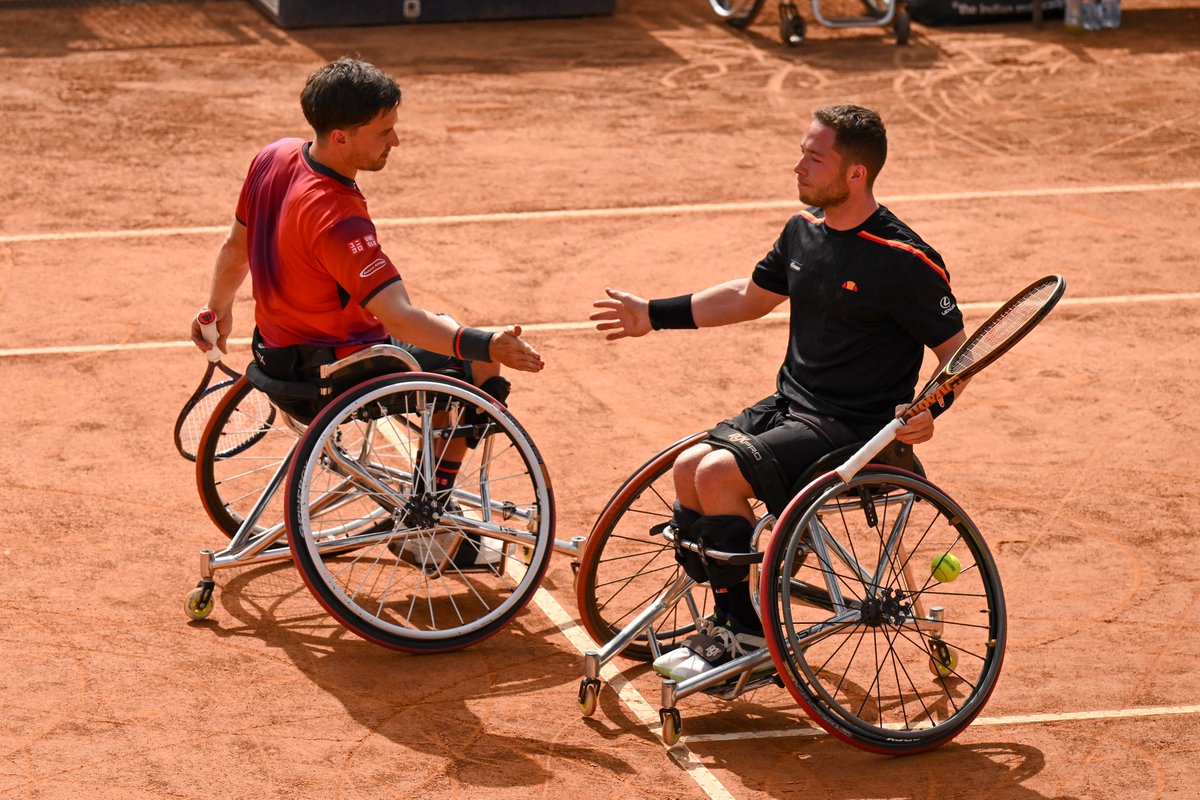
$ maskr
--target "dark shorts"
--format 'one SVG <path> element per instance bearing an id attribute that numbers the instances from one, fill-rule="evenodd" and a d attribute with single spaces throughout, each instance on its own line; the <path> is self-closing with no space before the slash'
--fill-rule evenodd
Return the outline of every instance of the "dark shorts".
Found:
<path id="1" fill-rule="evenodd" d="M 789 408 L 790 402 L 778 393 L 760 401 L 711 429 L 708 443 L 729 449 L 739 456 L 739 451 L 729 446 L 730 434 L 736 432 L 754 437 L 753 443 L 766 447 L 766 457 L 760 460 L 743 456 L 737 457 L 740 470 L 757 495 L 770 505 L 771 485 L 779 486 L 781 491 L 790 492 L 820 458 L 839 448 L 866 440 L 876 432 L 877 428 L 856 427 L 834 418 L 805 413 Z M 779 476 L 774 476 L 769 472 L 776 469 Z"/>

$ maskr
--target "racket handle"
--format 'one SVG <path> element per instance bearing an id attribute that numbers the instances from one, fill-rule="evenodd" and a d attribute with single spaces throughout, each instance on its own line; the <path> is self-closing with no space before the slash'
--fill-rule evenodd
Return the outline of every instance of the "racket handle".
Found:
<path id="1" fill-rule="evenodd" d="M 894 440 L 897 432 L 905 423 L 898 418 L 893 420 L 885 426 L 844 463 L 835 470 L 841 479 L 847 483 L 873 458 Z"/>
<path id="2" fill-rule="evenodd" d="M 209 361 L 214 363 L 220 360 L 224 354 L 216 346 L 219 336 L 216 323 L 217 319 L 216 314 L 210 309 L 205 308 L 198 313 L 196 318 L 199 325 L 202 337 L 207 342 L 213 345 L 205 354 Z"/>

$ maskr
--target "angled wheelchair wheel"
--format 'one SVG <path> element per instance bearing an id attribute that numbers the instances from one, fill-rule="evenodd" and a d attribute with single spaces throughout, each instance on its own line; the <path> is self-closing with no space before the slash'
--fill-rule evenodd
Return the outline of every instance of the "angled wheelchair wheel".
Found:
<path id="1" fill-rule="evenodd" d="M 553 551 L 554 513 L 552 490 L 540 455 L 520 424 L 501 405 L 464 382 L 421 373 L 376 378 L 343 393 L 315 418 L 297 446 L 285 491 L 288 533 L 294 560 L 308 586 L 328 612 L 354 633 L 383 646 L 409 652 L 437 652 L 465 648 L 494 634 L 522 610 L 538 587 Z M 452 461 L 462 463 L 452 487 L 435 482 L 435 472 Z"/>
<path id="2" fill-rule="evenodd" d="M 781 515 L 764 560 L 759 590 L 767 640 L 784 685 L 812 718 L 837 737 L 867 751 L 897 755 L 921 752 L 940 746 L 964 730 L 981 711 L 997 682 L 1006 643 L 1005 605 L 997 569 L 980 532 L 961 507 L 927 480 L 902 470 L 871 467 L 846 484 L 834 473 L 809 486 Z"/>
<path id="3" fill-rule="evenodd" d="M 745 28 L 756 18 L 765 0 L 709 0 L 712 9 L 716 15 L 729 25 L 736 28 Z"/>
<path id="4" fill-rule="evenodd" d="M 298 430 L 289 426 L 284 415 L 278 412 L 263 393 L 242 377 L 233 383 L 213 412 L 199 443 L 197 454 L 197 484 L 202 503 L 210 518 L 226 536 L 233 536 L 279 467 L 288 457 L 298 437 Z M 277 496 L 256 523 L 257 532 L 276 527 L 283 530 L 283 503 Z"/>

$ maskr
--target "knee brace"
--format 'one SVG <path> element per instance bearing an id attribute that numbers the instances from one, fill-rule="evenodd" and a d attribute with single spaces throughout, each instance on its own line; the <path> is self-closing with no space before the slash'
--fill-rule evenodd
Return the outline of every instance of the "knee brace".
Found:
<path id="1" fill-rule="evenodd" d="M 681 565 L 688 576 L 698 582 L 706 582 L 708 578 L 705 566 L 699 554 L 680 546 L 681 541 L 694 541 L 691 531 L 695 522 L 702 518 L 701 513 L 685 507 L 676 500 L 673 506 L 672 526 L 675 530 L 675 560 Z"/>
<path id="2" fill-rule="evenodd" d="M 749 553 L 754 526 L 743 517 L 734 515 L 712 515 L 700 517 L 691 527 L 691 537 L 703 548 L 730 553 Z M 709 557 L 702 557 L 709 583 L 714 590 L 729 589 L 746 580 L 749 573 L 749 566 L 742 564 L 735 564 Z"/>

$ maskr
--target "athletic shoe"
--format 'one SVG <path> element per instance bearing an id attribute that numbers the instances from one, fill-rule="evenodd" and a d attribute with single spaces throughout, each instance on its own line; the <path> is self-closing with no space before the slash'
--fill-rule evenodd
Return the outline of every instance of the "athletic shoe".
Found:
<path id="1" fill-rule="evenodd" d="M 663 677 L 667 677 L 675 666 L 693 655 L 703 652 L 712 638 L 709 633 L 712 628 L 718 625 L 718 616 L 715 611 L 712 615 L 698 621 L 696 626 L 697 632 L 683 642 L 677 647 L 659 656 L 652 664 L 654 671 Z"/>
<path id="2" fill-rule="evenodd" d="M 669 671 L 667 677 L 677 682 L 689 679 L 727 663 L 732 660 L 751 653 L 766 646 L 765 638 L 760 633 L 736 632 L 730 627 L 714 626 L 709 630 L 706 642 L 700 642 L 702 649 L 694 650 L 690 656 L 677 663 Z"/>

